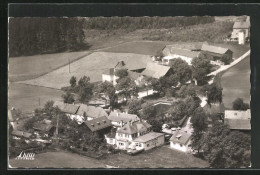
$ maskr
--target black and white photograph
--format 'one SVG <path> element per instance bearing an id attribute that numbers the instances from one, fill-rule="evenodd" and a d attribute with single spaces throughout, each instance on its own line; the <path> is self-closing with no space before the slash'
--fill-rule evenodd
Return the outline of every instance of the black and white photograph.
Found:
<path id="1" fill-rule="evenodd" d="M 8 169 L 27 168 L 39 169 L 58 168 L 114 169 L 139 168 L 147 169 L 154 168 L 251 168 L 251 147 L 250 72 L 250 16 L 245 15 L 235 16 L 208 16 L 143 16 L 133 17 L 129 16 L 63 17 L 8 17 Z"/>

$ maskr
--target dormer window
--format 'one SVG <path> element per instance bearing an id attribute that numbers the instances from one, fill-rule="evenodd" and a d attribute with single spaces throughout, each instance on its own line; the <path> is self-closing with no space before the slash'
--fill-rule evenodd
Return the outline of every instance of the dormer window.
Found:
<path id="1" fill-rule="evenodd" d="M 103 123 L 106 123 L 105 119 L 104 121 L 103 119 Z"/>
<path id="2" fill-rule="evenodd" d="M 181 137 L 181 135 L 178 135 L 176 137 L 178 141 Z"/>
<path id="3" fill-rule="evenodd" d="M 98 125 L 100 125 L 100 122 L 97 122 Z"/>
<path id="4" fill-rule="evenodd" d="M 92 127 L 94 127 L 94 124 L 91 124 Z"/>

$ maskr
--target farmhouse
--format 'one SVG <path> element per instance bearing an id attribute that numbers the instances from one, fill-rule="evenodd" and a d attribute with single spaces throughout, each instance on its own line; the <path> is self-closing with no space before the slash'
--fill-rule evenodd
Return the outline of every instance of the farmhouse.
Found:
<path id="1" fill-rule="evenodd" d="M 132 149 L 136 149 L 138 150 L 142 149 L 147 150 L 163 145 L 165 140 L 164 138 L 164 134 L 162 133 L 150 132 L 146 134 L 136 138 L 137 139 L 134 139 L 132 143 L 131 143 L 129 147 Z"/>
<path id="2" fill-rule="evenodd" d="M 133 122 L 140 121 L 140 119 L 137 115 L 133 114 L 122 113 L 114 111 L 113 111 L 109 114 L 108 118 L 111 122 L 113 126 L 117 127 L 121 127 L 125 125 L 127 123 L 131 121 Z"/>
<path id="3" fill-rule="evenodd" d="M 56 101 L 53 105 L 54 107 L 58 107 L 62 112 L 67 113 L 65 114 L 69 116 L 75 114 L 76 114 L 77 110 L 78 112 L 79 105 L 70 104 L 61 102 L 60 101 Z"/>
<path id="4" fill-rule="evenodd" d="M 181 130 L 177 130 L 179 131 L 176 131 L 174 135 L 170 138 L 170 147 L 177 150 L 184 152 L 188 152 L 191 151 L 190 143 L 191 143 L 190 137 L 191 139 L 191 134 L 185 132 Z"/>
<path id="5" fill-rule="evenodd" d="M 247 111 L 242 111 L 230 110 L 226 110 L 225 112 L 225 116 L 224 123 L 228 125 L 229 125 L 230 129 L 232 130 L 249 131 L 251 130 L 251 113 L 249 108 Z"/>
<path id="6" fill-rule="evenodd" d="M 119 77 L 116 76 L 115 73 L 118 70 L 122 69 L 126 69 L 130 78 L 134 79 L 132 80 L 137 80 L 139 76 L 140 77 L 143 75 L 139 74 L 139 73 L 143 71 L 146 68 L 143 66 L 132 62 L 128 62 L 127 66 L 126 63 L 123 61 L 119 61 L 114 68 L 110 68 L 105 70 L 102 74 L 102 82 L 108 81 L 109 82 L 113 83 L 113 85 L 116 85 L 117 83 L 116 81 Z"/>
<path id="7" fill-rule="evenodd" d="M 162 77 L 168 75 L 171 70 L 172 69 L 168 66 L 160 65 L 156 63 L 148 63 L 145 70 L 141 73 L 143 75 L 148 77 L 152 77 L 158 79 Z"/>
<path id="8" fill-rule="evenodd" d="M 199 56 L 199 52 L 198 51 L 194 51 L 186 49 L 174 47 L 174 46 L 169 45 L 167 46 L 166 47 L 163 52 L 163 53 L 168 56 L 163 57 L 162 61 L 167 65 L 169 64 L 170 60 L 174 59 L 179 58 L 185 61 L 186 61 L 190 66 L 193 59 L 194 58 L 198 57 Z"/>
<path id="9" fill-rule="evenodd" d="M 219 47 L 205 44 L 203 44 L 201 49 L 201 53 L 205 54 L 210 60 L 215 61 L 219 61 L 220 59 L 220 61 L 224 58 L 230 59 L 232 60 L 233 53 L 230 49 L 224 48 Z"/>
<path id="10" fill-rule="evenodd" d="M 56 127 L 52 125 L 50 120 L 48 120 L 44 119 L 44 120 L 38 122 L 34 124 L 33 128 L 34 130 L 34 134 L 37 134 L 35 135 L 46 137 L 53 136 L 55 131 Z"/>
<path id="11" fill-rule="evenodd" d="M 250 21 L 248 16 L 246 20 L 247 21 L 236 21 L 233 26 L 233 30 L 231 35 L 231 39 L 233 39 L 237 40 L 239 36 L 240 31 L 241 32 L 244 32 L 245 36 L 245 38 L 250 37 Z"/>

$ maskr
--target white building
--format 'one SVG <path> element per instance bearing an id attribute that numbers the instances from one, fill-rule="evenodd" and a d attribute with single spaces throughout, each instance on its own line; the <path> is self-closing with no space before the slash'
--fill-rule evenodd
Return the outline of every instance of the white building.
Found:
<path id="1" fill-rule="evenodd" d="M 170 138 L 170 147 L 177 150 L 184 152 L 190 152 L 191 150 L 191 145 L 190 147 L 191 142 L 190 137 L 191 139 L 191 134 L 185 132 L 181 130 L 177 130 L 179 131 L 176 131 L 174 135 Z"/>

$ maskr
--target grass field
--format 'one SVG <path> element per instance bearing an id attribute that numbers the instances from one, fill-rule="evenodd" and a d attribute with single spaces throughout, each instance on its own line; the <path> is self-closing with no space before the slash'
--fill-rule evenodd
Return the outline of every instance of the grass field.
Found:
<path id="1" fill-rule="evenodd" d="M 85 76 L 83 75 L 89 76 L 92 82 L 102 81 L 102 73 L 105 69 L 114 67 L 118 61 L 122 60 L 125 61 L 126 65 L 131 62 L 131 64 L 135 63 L 142 66 L 146 67 L 147 62 L 152 61 L 149 55 L 134 54 L 126 53 L 121 53 L 99 52 L 95 52 L 77 61 L 73 62 L 70 66 L 70 74 L 69 71 L 69 67 L 68 65 L 51 72 L 42 76 L 38 78 L 20 82 L 23 83 L 41 86 L 54 88 L 59 89 L 62 87 L 69 85 L 69 80 L 72 76 L 76 76 L 78 80 L 79 78 Z"/>
<path id="2" fill-rule="evenodd" d="M 26 161 L 10 159 L 10 165 L 13 167 L 27 167 L 31 168 L 35 167 L 42 168 L 50 167 L 61 168 L 67 167 L 72 168 L 104 168 L 108 165 L 121 168 L 204 168 L 209 166 L 207 162 L 198 158 L 194 157 L 193 155 L 187 154 L 168 148 L 170 145 L 166 145 L 134 156 L 123 154 L 118 154 L 110 155 L 106 158 L 101 160 L 97 160 L 92 158 L 87 157 L 83 157 L 79 155 L 71 153 L 65 152 L 49 152 L 36 155 L 35 160 L 33 161 Z"/>
<path id="3" fill-rule="evenodd" d="M 223 101 L 225 105 L 226 108 L 232 108 L 232 103 L 237 97 L 243 98 L 246 103 L 250 103 L 250 86 L 251 88 L 250 79 L 250 56 L 249 56 L 243 60 L 223 73 L 222 77 L 221 78 L 221 85 L 223 88 Z"/>
<path id="4" fill-rule="evenodd" d="M 83 56 L 88 54 L 88 52 L 68 52 L 64 53 L 48 54 L 31 56 L 21 57 L 13 57 L 9 58 L 9 81 L 21 81 L 35 78 L 68 64 L 70 58 L 70 62 L 72 62 L 79 59 Z"/>
<path id="5" fill-rule="evenodd" d="M 158 42 L 140 41 L 135 41 L 133 42 L 128 42 L 115 47 L 103 50 L 105 52 L 123 53 L 132 53 L 148 55 L 155 55 L 157 52 L 158 51 L 162 50 L 165 46 L 166 45 L 162 42 Z"/>
<path id="6" fill-rule="evenodd" d="M 14 83 L 10 83 L 9 86 L 9 95 L 8 108 L 14 107 L 18 109 L 22 110 L 22 112 L 29 112 L 34 111 L 35 108 L 39 107 L 43 107 L 44 104 L 49 100 L 54 100 L 52 101 L 60 100 L 61 98 L 62 91 L 54 89 L 47 88 L 22 84 Z M 39 103 L 39 98 L 40 100 L 40 106 Z"/>

